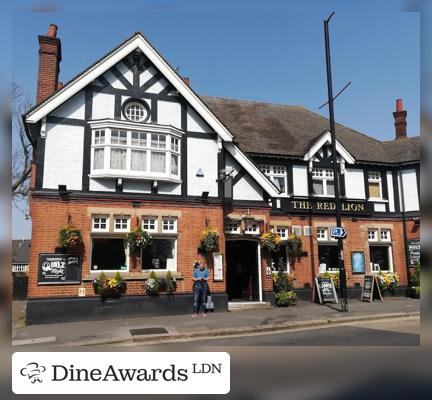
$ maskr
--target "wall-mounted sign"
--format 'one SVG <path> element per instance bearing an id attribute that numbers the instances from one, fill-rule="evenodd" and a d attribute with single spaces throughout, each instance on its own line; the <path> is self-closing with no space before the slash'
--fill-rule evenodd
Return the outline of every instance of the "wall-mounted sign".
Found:
<path id="1" fill-rule="evenodd" d="M 407 243 L 409 255 L 409 261 L 410 265 L 414 265 L 416 262 L 420 262 L 420 240 L 408 240 Z"/>
<path id="2" fill-rule="evenodd" d="M 38 279 L 38 285 L 59 284 L 77 284 L 81 283 L 81 258 L 79 255 L 61 254 L 39 254 Z"/>
<path id="3" fill-rule="evenodd" d="M 364 274 L 365 272 L 365 257 L 364 252 L 360 251 L 356 251 L 351 253 L 352 274 Z"/>
<path id="4" fill-rule="evenodd" d="M 221 253 L 213 253 L 213 280 L 216 281 L 222 281 L 223 279 L 223 257 Z"/>
<path id="5" fill-rule="evenodd" d="M 320 214 L 333 214 L 336 210 L 336 203 L 331 200 L 326 200 L 312 199 L 308 200 L 300 199 L 282 199 L 281 208 L 287 211 L 294 212 L 311 212 Z M 374 211 L 374 206 L 372 202 L 362 201 L 341 201 L 341 212 L 345 215 L 373 215 Z"/>

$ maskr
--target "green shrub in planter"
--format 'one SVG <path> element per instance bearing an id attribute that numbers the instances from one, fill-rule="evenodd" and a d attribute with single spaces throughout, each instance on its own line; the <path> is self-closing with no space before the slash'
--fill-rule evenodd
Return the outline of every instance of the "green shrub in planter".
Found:
<path id="1" fill-rule="evenodd" d="M 170 294 L 174 292 L 175 290 L 175 282 L 173 277 L 171 271 L 168 271 L 165 278 L 165 289 L 168 294 Z"/>
<path id="2" fill-rule="evenodd" d="M 157 296 L 159 292 L 159 281 L 154 271 L 150 271 L 150 275 L 145 284 L 146 291 L 148 295 L 153 296 Z"/>
<path id="3" fill-rule="evenodd" d="M 409 287 L 407 290 L 407 296 L 411 298 L 419 299 L 420 297 L 420 286 L 412 286 L 414 287 Z"/>
<path id="4" fill-rule="evenodd" d="M 278 273 L 277 274 L 274 279 L 273 285 L 273 289 L 275 293 L 286 292 L 291 291 L 293 287 L 293 278 L 290 274 L 286 273 L 283 269 L 279 269 Z"/>
<path id="5" fill-rule="evenodd" d="M 286 307 L 290 305 L 290 300 L 289 295 L 287 291 L 281 291 L 283 292 L 276 293 L 275 298 L 277 307 Z"/>

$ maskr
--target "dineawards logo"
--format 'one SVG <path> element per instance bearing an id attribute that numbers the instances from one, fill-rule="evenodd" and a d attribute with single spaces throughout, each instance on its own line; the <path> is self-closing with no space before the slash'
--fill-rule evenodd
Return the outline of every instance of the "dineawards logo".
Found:
<path id="1" fill-rule="evenodd" d="M 37 382 L 42 383 L 42 381 L 41 374 L 45 372 L 46 368 L 43 366 L 35 362 L 29 362 L 25 367 L 20 370 L 20 374 L 23 376 L 27 376 L 30 381 L 32 384 L 37 383 Z"/>
<path id="2" fill-rule="evenodd" d="M 230 389 L 230 358 L 228 353 L 222 352 L 147 352 L 95 352 L 91 353 L 83 352 L 68 352 L 26 353 L 14 353 L 12 360 L 13 375 L 12 380 L 13 391 L 17 394 L 171 394 L 227 394 Z"/>

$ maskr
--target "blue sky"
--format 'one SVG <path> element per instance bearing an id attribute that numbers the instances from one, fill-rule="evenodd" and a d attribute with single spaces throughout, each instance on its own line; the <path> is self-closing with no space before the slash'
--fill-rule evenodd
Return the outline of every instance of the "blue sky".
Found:
<path id="1" fill-rule="evenodd" d="M 37 75 L 38 47 L 37 34 L 45 34 L 50 23 L 56 23 L 59 27 L 58 35 L 62 41 L 61 81 L 65 82 L 136 31 L 141 31 L 172 65 L 179 68 L 180 74 L 190 77 L 193 89 L 201 94 L 300 105 L 327 116 L 327 108 L 317 109 L 326 99 L 327 95 L 323 31 L 323 21 L 331 11 L 337 11 L 331 22 L 331 45 L 334 89 L 335 93 L 350 80 L 352 85 L 337 99 L 335 106 L 336 121 L 382 140 L 394 139 L 393 113 L 396 98 L 403 98 L 408 114 L 408 135 L 418 135 L 420 131 L 420 69 L 419 14 L 389 9 L 388 2 L 302 2 L 265 2 L 139 1 L 117 1 L 93 2 L 77 0 L 73 2 L 19 2 L 12 18 L 12 79 L 24 87 L 28 94 L 34 98 Z M 19 213 L 13 212 L 13 238 L 29 237 L 29 223 Z M 43 6 L 55 12 L 31 12 Z M 74 12 L 83 9 L 85 3 L 86 13 Z"/>

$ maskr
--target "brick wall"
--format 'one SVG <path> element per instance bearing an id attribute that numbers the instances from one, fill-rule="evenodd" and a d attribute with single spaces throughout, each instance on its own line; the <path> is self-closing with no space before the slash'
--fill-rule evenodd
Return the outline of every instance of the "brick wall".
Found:
<path id="1" fill-rule="evenodd" d="M 192 263 L 196 259 L 206 262 L 212 275 L 212 260 L 203 258 L 198 252 L 201 231 L 206 227 L 206 222 L 220 232 L 220 251 L 225 255 L 225 243 L 223 229 L 223 209 L 219 206 L 211 206 L 175 204 L 166 204 L 155 202 L 142 203 L 141 208 L 133 208 L 130 201 L 74 200 L 69 202 L 54 198 L 50 199 L 33 197 L 31 201 L 32 219 L 32 243 L 30 255 L 29 280 L 29 287 L 28 292 L 29 298 L 78 296 L 78 287 L 86 287 L 86 296 L 93 295 L 93 289 L 91 285 L 91 278 L 97 277 L 99 273 L 90 273 L 91 215 L 88 209 L 94 210 L 98 208 L 104 209 L 108 207 L 121 209 L 123 215 L 126 208 L 131 216 L 131 228 L 136 225 L 135 213 L 142 212 L 147 209 L 156 209 L 166 210 L 166 216 L 175 211 L 180 211 L 181 215 L 178 220 L 177 271 L 181 276 L 177 283 L 177 293 L 190 293 L 192 289 Z M 38 259 L 40 253 L 53 253 L 58 245 L 59 231 L 68 223 L 68 217 L 76 228 L 81 230 L 84 244 L 83 249 L 82 275 L 85 282 L 81 285 L 37 285 Z M 136 276 L 141 273 L 141 261 L 139 256 L 130 256 L 130 271 L 135 274 L 122 273 L 127 279 L 127 294 L 134 295 L 144 294 L 144 275 Z M 210 289 L 213 293 L 225 292 L 225 282 L 214 282 L 209 280 Z M 227 271 L 224 264 L 224 277 Z"/>

